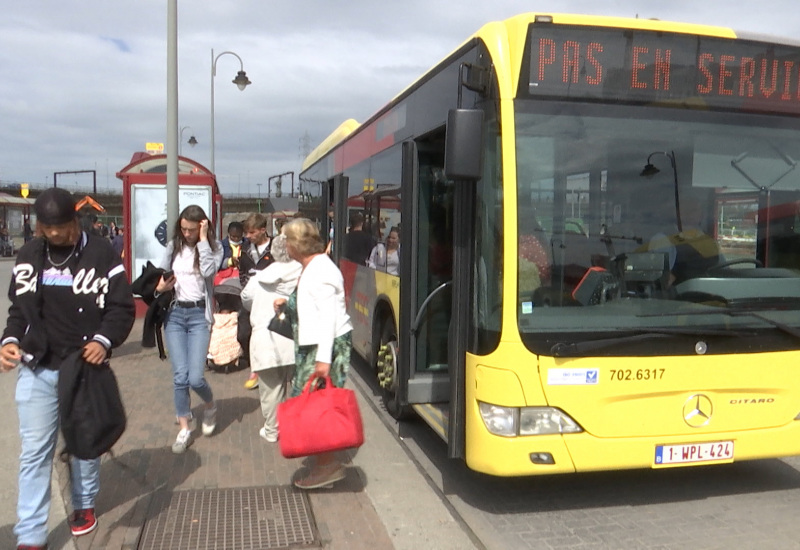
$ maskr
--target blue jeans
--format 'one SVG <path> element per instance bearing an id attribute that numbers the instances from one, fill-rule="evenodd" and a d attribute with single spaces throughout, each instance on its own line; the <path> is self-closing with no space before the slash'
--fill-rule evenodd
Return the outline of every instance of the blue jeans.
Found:
<path id="1" fill-rule="evenodd" d="M 15 398 L 18 410 L 21 445 L 19 480 L 19 495 L 17 507 L 18 521 L 14 529 L 20 545 L 45 545 L 47 538 L 47 524 L 51 495 L 51 473 L 58 432 L 58 371 L 39 368 L 34 370 L 24 366 L 19 366 Z M 72 503 L 74 509 L 93 508 L 99 487 L 100 459 L 84 460 L 71 457 L 71 481 Z"/>
<path id="2" fill-rule="evenodd" d="M 165 339 L 173 371 L 174 402 L 177 417 L 189 417 L 191 413 L 190 388 L 194 390 L 205 403 L 211 403 L 213 399 L 212 391 L 205 378 L 204 373 L 210 337 L 210 328 L 205 316 L 205 307 L 187 308 L 173 307 L 168 314 L 164 326 Z"/>

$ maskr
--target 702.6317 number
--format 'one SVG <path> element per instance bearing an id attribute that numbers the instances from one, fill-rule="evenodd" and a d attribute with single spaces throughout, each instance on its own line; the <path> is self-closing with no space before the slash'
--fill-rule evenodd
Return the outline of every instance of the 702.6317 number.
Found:
<path id="1" fill-rule="evenodd" d="M 636 381 L 659 380 L 663 378 L 665 372 L 665 368 L 656 368 L 646 369 L 611 369 L 610 372 L 612 381 Z"/>

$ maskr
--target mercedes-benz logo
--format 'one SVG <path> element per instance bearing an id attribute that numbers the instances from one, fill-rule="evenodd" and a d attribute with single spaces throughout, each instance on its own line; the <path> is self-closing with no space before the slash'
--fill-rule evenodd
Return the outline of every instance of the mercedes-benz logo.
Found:
<path id="1" fill-rule="evenodd" d="M 703 394 L 695 394 L 688 398 L 683 407 L 683 418 L 687 425 L 694 428 L 698 428 L 706 425 L 710 422 L 713 411 L 713 406 L 710 398 Z"/>

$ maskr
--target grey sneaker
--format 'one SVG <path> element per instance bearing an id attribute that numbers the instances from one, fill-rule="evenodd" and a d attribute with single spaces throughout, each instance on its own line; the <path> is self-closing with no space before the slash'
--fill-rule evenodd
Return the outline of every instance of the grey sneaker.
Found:
<path id="1" fill-rule="evenodd" d="M 191 431 L 187 430 L 180 430 L 176 439 L 172 446 L 172 452 L 175 454 L 181 454 L 185 452 L 192 443 Z"/>
<path id="2" fill-rule="evenodd" d="M 212 408 L 206 408 L 204 411 L 202 425 L 202 432 L 204 436 L 209 436 L 213 434 L 215 430 L 216 426 L 216 421 L 217 407 L 215 403 Z"/>

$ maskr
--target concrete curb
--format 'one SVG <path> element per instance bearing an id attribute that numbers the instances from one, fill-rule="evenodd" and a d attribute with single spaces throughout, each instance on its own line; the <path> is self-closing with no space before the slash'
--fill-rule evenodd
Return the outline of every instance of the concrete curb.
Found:
<path id="1" fill-rule="evenodd" d="M 461 523 L 438 490 L 403 446 L 392 427 L 385 424 L 380 410 L 364 381 L 351 370 L 348 383 L 355 387 L 362 413 L 366 438 L 371 440 L 372 445 L 362 447 L 352 461 L 363 470 L 365 489 L 389 535 L 396 550 L 417 550 L 421 548 L 435 548 L 439 550 L 460 550 L 478 547 L 474 543 L 466 525 Z"/>

